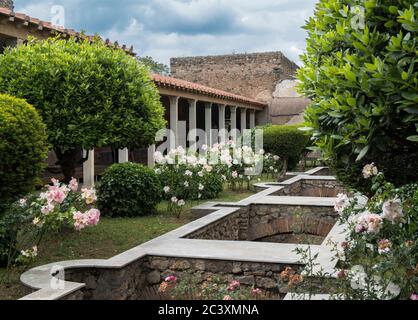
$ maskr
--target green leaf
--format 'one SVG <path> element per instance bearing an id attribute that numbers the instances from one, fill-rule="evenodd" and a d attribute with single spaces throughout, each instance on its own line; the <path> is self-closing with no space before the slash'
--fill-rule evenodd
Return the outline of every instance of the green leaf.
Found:
<path id="1" fill-rule="evenodd" d="M 414 136 L 411 136 L 406 139 L 413 142 L 418 142 L 418 135 Z"/>
<path id="2" fill-rule="evenodd" d="M 367 154 L 368 153 L 370 148 L 369 146 L 365 146 L 361 151 L 356 160 L 356 162 L 358 162 L 362 160 Z"/>

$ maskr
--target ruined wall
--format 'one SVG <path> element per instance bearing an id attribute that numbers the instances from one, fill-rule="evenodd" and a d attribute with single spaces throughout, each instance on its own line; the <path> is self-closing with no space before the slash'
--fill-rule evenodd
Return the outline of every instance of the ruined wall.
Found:
<path id="1" fill-rule="evenodd" d="M 252 98 L 256 98 L 268 102 L 278 82 L 285 79 L 292 79 L 298 67 L 295 63 L 286 58 L 281 52 L 266 52 L 268 53 L 237 54 L 217 56 L 213 56 L 178 58 L 171 58 L 171 68 L 172 76 L 178 78 L 227 91 Z"/>

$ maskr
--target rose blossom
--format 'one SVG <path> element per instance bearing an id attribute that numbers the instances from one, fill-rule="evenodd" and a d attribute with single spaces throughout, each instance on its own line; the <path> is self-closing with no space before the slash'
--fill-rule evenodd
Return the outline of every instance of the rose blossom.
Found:
<path id="1" fill-rule="evenodd" d="M 175 197 L 172 197 L 171 200 L 172 203 L 177 203 L 178 201 L 179 200 Z"/>
<path id="2" fill-rule="evenodd" d="M 199 191 L 205 190 L 203 189 L 205 188 L 203 184 L 199 184 L 199 188 L 198 186 Z"/>
<path id="3" fill-rule="evenodd" d="M 415 293 L 411 295 L 410 300 L 417 301 L 418 301 L 418 294 L 415 294 Z"/>
<path id="4" fill-rule="evenodd" d="M 369 233 L 373 233 L 377 234 L 380 230 L 382 226 L 383 222 L 381 216 L 366 211 L 366 212 L 359 216 L 357 220 L 357 224 L 354 230 L 358 233 L 366 232 Z"/>
<path id="5" fill-rule="evenodd" d="M 257 296 L 261 295 L 262 291 L 261 289 L 257 288 L 254 289 L 253 288 L 251 292 L 253 296 Z"/>
<path id="6" fill-rule="evenodd" d="M 166 193 L 169 193 L 170 192 L 170 188 L 171 187 L 168 186 L 164 187 L 163 191 Z"/>
<path id="7" fill-rule="evenodd" d="M 47 193 L 47 199 L 48 203 L 50 203 L 54 202 L 60 204 L 62 204 L 65 200 L 67 196 L 65 187 L 64 189 L 55 185 L 51 187 L 50 187 L 48 192 Z"/>
<path id="8" fill-rule="evenodd" d="M 337 201 L 336 199 L 334 209 L 337 213 L 342 214 L 345 209 L 349 204 L 349 199 L 347 195 L 345 194 L 338 194 L 337 197 Z"/>
<path id="9" fill-rule="evenodd" d="M 225 295 L 223 299 L 224 301 L 228 301 L 232 300 L 232 297 L 228 295 Z"/>
<path id="10" fill-rule="evenodd" d="M 98 209 L 90 209 L 89 211 L 84 214 L 87 216 L 86 220 L 88 225 L 91 226 L 96 226 L 98 223 L 99 222 L 101 213 L 100 212 Z"/>
<path id="11" fill-rule="evenodd" d="M 378 253 L 382 255 L 383 254 L 387 254 L 391 251 L 392 247 L 392 242 L 386 239 L 384 240 L 380 240 L 378 244 Z"/>
<path id="12" fill-rule="evenodd" d="M 390 221 L 394 224 L 398 221 L 402 219 L 404 215 L 403 213 L 401 200 L 399 199 L 394 199 L 392 200 L 386 201 L 383 205 L 383 212 L 382 217 Z"/>
<path id="13" fill-rule="evenodd" d="M 238 174 L 235 170 L 233 173 L 232 171 L 232 178 L 236 179 L 237 177 L 238 179 Z"/>
<path id="14" fill-rule="evenodd" d="M 96 193 L 94 189 L 89 189 L 85 188 L 81 190 L 82 192 L 82 198 L 86 200 L 86 204 L 90 205 L 97 201 L 97 198 Z"/>
<path id="15" fill-rule="evenodd" d="M 186 176 L 192 176 L 193 174 L 190 170 L 186 170 L 185 173 Z"/>
<path id="16" fill-rule="evenodd" d="M 19 200 L 19 204 L 21 207 L 25 207 L 27 203 L 27 199 L 25 198 Z"/>
<path id="17" fill-rule="evenodd" d="M 73 214 L 74 226 L 77 231 L 80 231 L 85 228 L 88 224 L 87 220 L 88 218 L 86 215 L 78 211 Z"/>
<path id="18" fill-rule="evenodd" d="M 177 281 L 177 277 L 173 276 L 169 276 L 165 278 L 165 282 L 175 282 Z"/>
<path id="19" fill-rule="evenodd" d="M 41 208 L 41 213 L 45 215 L 47 215 L 52 212 L 54 211 L 55 207 L 50 203 L 46 205 Z"/>
<path id="20" fill-rule="evenodd" d="M 74 178 L 73 177 L 68 186 L 73 192 L 76 192 L 78 189 L 78 183 L 76 179 Z"/>
<path id="21" fill-rule="evenodd" d="M 364 167 L 362 172 L 365 179 L 367 179 L 377 175 L 378 174 L 378 170 L 374 163 L 370 164 L 369 164 Z"/>
<path id="22" fill-rule="evenodd" d="M 179 200 L 177 204 L 180 208 L 181 207 L 185 205 L 185 201 L 183 200 Z"/>

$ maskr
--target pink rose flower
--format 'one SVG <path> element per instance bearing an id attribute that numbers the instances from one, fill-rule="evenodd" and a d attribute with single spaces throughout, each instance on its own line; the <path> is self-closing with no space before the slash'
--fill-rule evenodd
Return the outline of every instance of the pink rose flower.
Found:
<path id="1" fill-rule="evenodd" d="M 89 211 L 84 214 L 87 215 L 87 224 L 90 226 L 96 226 L 99 222 L 101 213 L 100 212 L 98 209 L 90 209 Z"/>
<path id="2" fill-rule="evenodd" d="M 365 212 L 360 216 L 359 216 L 357 220 L 357 224 L 354 230 L 358 233 L 366 232 L 368 233 L 372 233 L 376 234 L 379 233 L 381 228 L 382 228 L 383 222 L 381 216 L 369 212 Z"/>
<path id="3" fill-rule="evenodd" d="M 78 189 L 78 183 L 76 179 L 74 177 L 70 182 L 68 186 L 69 186 L 70 189 L 74 192 L 76 192 Z"/>
<path id="4" fill-rule="evenodd" d="M 415 293 L 411 295 L 410 300 L 417 301 L 418 301 L 418 294 L 415 294 Z"/>
<path id="5" fill-rule="evenodd" d="M 73 214 L 74 226 L 77 231 L 81 231 L 83 229 L 88 225 L 86 217 L 86 215 L 78 211 Z"/>
<path id="6" fill-rule="evenodd" d="M 177 281 L 177 277 L 173 276 L 169 276 L 165 278 L 165 282 L 172 283 Z"/>
<path id="7" fill-rule="evenodd" d="M 50 203 L 46 205 L 41 208 L 41 213 L 45 215 L 47 215 L 54 211 L 55 207 Z"/>
<path id="8" fill-rule="evenodd" d="M 251 292 L 253 296 L 258 296 L 262 294 L 262 290 L 258 288 L 255 288 L 254 290 L 253 288 Z"/>
<path id="9" fill-rule="evenodd" d="M 225 295 L 223 299 L 224 301 L 228 301 L 232 300 L 232 297 L 230 295 L 226 295 L 226 297 Z"/>

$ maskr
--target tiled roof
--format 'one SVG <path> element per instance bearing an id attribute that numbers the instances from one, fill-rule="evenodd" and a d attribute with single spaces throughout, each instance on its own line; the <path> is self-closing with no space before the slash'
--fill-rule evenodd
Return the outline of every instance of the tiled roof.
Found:
<path id="1" fill-rule="evenodd" d="M 152 78 L 158 87 L 160 87 L 172 89 L 204 95 L 211 97 L 218 98 L 251 105 L 264 108 L 267 107 L 267 104 L 253 99 L 231 93 L 217 89 L 209 87 L 195 83 L 171 77 L 163 76 L 157 74 L 153 74 Z"/>
<path id="2" fill-rule="evenodd" d="M 21 13 L 16 13 L 6 8 L 0 7 L 0 16 L 6 16 L 10 22 L 20 22 L 24 25 L 29 27 L 31 25 L 37 27 L 38 31 L 49 30 L 53 33 L 63 34 L 68 36 L 72 36 L 78 38 L 88 39 L 92 39 L 94 36 L 87 36 L 80 33 L 72 29 L 67 29 L 57 26 L 52 25 L 50 22 L 43 21 L 39 19 L 31 17 L 25 14 Z M 108 39 L 104 42 L 110 46 L 114 46 L 123 50 L 130 54 L 133 54 L 133 47 L 127 48 L 125 45 L 121 46 L 116 42 L 113 44 Z"/>

